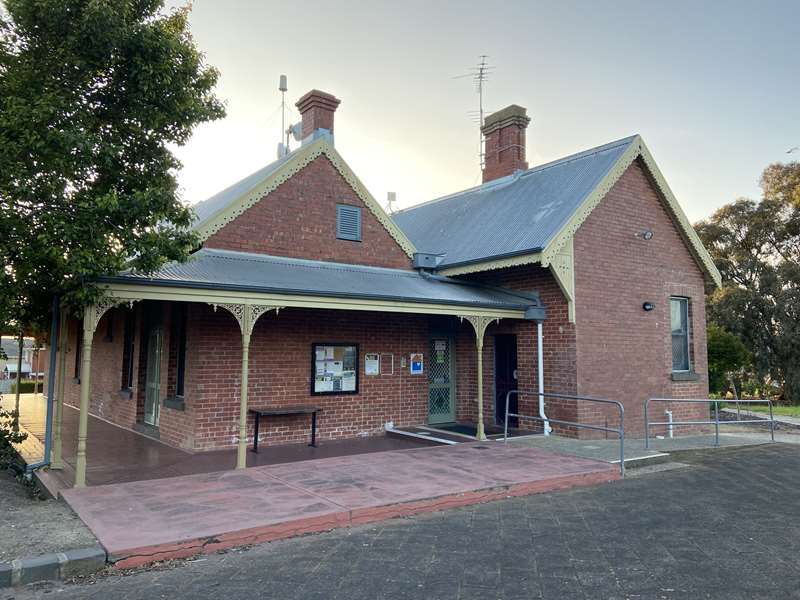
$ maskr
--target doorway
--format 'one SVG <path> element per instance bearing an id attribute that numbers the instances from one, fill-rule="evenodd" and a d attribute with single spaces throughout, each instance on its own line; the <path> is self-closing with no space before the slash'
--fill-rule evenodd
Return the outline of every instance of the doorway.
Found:
<path id="1" fill-rule="evenodd" d="M 518 389 L 517 380 L 518 376 L 517 353 L 517 336 L 512 334 L 499 334 L 494 337 L 495 351 L 495 386 L 495 420 L 498 425 L 504 425 L 506 406 L 506 397 L 509 391 Z M 518 399 L 515 393 L 509 400 L 509 412 L 518 413 Z M 509 426 L 517 427 L 518 422 L 517 418 L 513 418 L 509 420 Z"/>
<path id="2" fill-rule="evenodd" d="M 158 427 L 159 421 L 161 370 L 161 363 L 163 347 L 163 325 L 157 324 L 149 328 L 147 340 L 147 353 L 144 412 L 144 423 L 153 427 Z"/>
<path id="3" fill-rule="evenodd" d="M 454 373 L 453 342 L 451 337 L 439 336 L 430 338 L 430 346 L 428 374 L 429 384 L 428 424 L 436 424 L 451 423 L 455 421 Z"/>

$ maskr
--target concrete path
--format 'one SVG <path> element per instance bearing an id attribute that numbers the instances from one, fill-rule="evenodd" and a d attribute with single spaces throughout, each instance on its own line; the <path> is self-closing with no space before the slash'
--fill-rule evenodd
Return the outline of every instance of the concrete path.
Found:
<path id="1" fill-rule="evenodd" d="M 536 448 L 509 447 L 496 443 L 471 443 L 459 445 L 357 455 L 147 481 L 65 490 L 62 496 L 92 530 L 117 566 L 126 567 L 302 534 L 509 497 L 616 480 L 619 476 L 616 468 L 606 463 L 550 453 Z"/>
<path id="2" fill-rule="evenodd" d="M 679 436 L 672 438 L 650 438 L 650 448 L 645 448 L 644 439 L 626 439 L 624 449 L 625 463 L 628 468 L 667 461 L 671 453 L 710 448 L 714 448 L 714 434 Z M 509 438 L 508 445 L 535 447 L 559 453 L 610 462 L 615 464 L 619 464 L 619 440 L 615 439 L 592 440 L 540 435 L 518 438 Z M 730 433 L 720 433 L 720 447 L 744 446 L 765 444 L 770 442 L 769 432 L 755 427 L 727 425 L 721 429 Z M 790 431 L 775 434 L 775 441 L 800 445 L 800 434 Z"/>
<path id="3" fill-rule="evenodd" d="M 800 418 L 774 414 L 774 421 L 781 424 L 788 425 L 795 428 L 800 428 Z M 769 417 L 769 412 L 763 412 L 740 409 L 739 413 L 742 418 L 751 419 L 755 418 L 768 421 Z M 724 408 L 719 411 L 731 415 L 736 415 L 737 413 L 735 408 Z"/>

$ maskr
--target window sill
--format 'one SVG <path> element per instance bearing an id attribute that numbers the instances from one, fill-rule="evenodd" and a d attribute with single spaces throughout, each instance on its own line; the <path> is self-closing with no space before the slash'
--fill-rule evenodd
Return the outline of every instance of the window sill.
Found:
<path id="1" fill-rule="evenodd" d="M 672 381 L 684 382 L 688 382 L 699 381 L 700 375 L 692 371 L 688 372 L 672 372 L 671 377 Z"/>
<path id="2" fill-rule="evenodd" d="M 132 398 L 132 390 L 128 388 L 124 389 L 119 390 L 118 394 L 120 398 L 124 399 L 129 400 Z"/>
<path id="3" fill-rule="evenodd" d="M 169 398 L 164 398 L 163 403 L 164 407 L 179 411 L 185 411 L 185 401 L 183 397 L 173 397 Z"/>

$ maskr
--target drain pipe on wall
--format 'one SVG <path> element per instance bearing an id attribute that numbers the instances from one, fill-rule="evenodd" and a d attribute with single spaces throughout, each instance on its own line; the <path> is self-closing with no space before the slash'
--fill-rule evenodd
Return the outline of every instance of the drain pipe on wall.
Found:
<path id="1" fill-rule="evenodd" d="M 58 296 L 53 298 L 51 326 L 49 345 L 48 385 L 46 415 L 45 440 L 44 456 L 41 462 L 31 464 L 26 466 L 25 473 L 26 478 L 30 478 L 33 471 L 39 468 L 50 465 L 51 458 L 53 420 L 54 395 L 55 381 L 56 359 L 57 349 L 59 346 L 58 333 L 59 335 L 59 325 L 60 303 Z"/>
<path id="2" fill-rule="evenodd" d="M 541 320 L 537 320 L 537 354 L 538 376 L 538 388 L 539 410 L 539 415 L 543 422 L 544 435 L 550 435 L 552 429 L 546 416 L 544 406 L 544 379 L 543 356 L 543 325 Z"/>

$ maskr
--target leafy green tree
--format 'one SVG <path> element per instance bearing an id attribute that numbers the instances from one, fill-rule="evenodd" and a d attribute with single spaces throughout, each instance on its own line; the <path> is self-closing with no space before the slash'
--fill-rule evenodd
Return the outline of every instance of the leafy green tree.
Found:
<path id="1" fill-rule="evenodd" d="M 739 337 L 751 353 L 754 371 L 764 384 L 775 381 L 781 383 L 785 399 L 795 403 L 800 402 L 800 200 L 800 163 L 769 165 L 762 177 L 763 198 L 759 203 L 745 198 L 720 208 L 709 220 L 697 224 L 698 233 L 713 257 L 725 280 L 724 288 L 710 292 L 708 300 L 709 319 Z"/>
<path id="2" fill-rule="evenodd" d="M 710 323 L 707 333 L 708 355 L 709 383 L 710 391 L 720 393 L 729 389 L 729 376 L 734 375 L 740 375 L 750 362 L 750 356 L 743 342 L 736 336 L 715 323 Z"/>
<path id="3" fill-rule="evenodd" d="M 91 282 L 98 276 L 127 268 L 148 273 L 168 260 L 184 260 L 197 241 L 189 229 L 191 211 L 178 200 L 176 175 L 180 165 L 170 148 L 186 142 L 196 124 L 224 116 L 224 108 L 213 92 L 219 73 L 205 63 L 190 34 L 188 24 L 189 7 L 165 13 L 162 0 L 5 0 L 5 12 L 0 7 L 0 259 L 5 267 L 0 276 L 0 329 L 12 319 L 27 324 L 46 321 L 53 293 L 59 293 L 74 307 L 97 299 L 100 290 Z"/>

